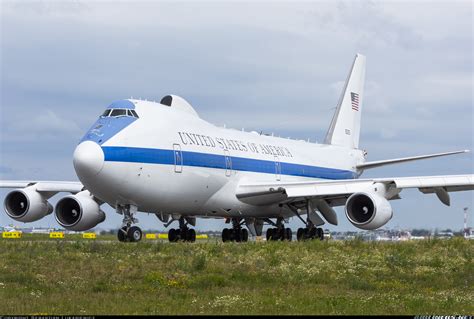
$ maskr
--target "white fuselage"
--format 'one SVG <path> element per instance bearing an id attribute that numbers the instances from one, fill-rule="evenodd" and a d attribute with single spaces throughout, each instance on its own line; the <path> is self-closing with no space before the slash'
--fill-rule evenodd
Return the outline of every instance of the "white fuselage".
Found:
<path id="1" fill-rule="evenodd" d="M 117 128 L 114 121 L 127 121 L 119 118 L 101 118 L 81 142 L 93 141 L 99 143 L 105 156 L 98 172 L 88 173 L 75 167 L 80 180 L 96 197 L 113 206 L 131 204 L 143 212 L 216 217 L 272 217 L 293 215 L 286 207 L 270 206 L 254 206 L 243 203 L 235 196 L 237 188 L 247 180 L 253 182 L 284 182 L 329 179 L 344 179 L 357 178 L 359 174 L 354 167 L 365 160 L 361 150 L 262 135 L 257 133 L 217 127 L 199 118 L 195 113 L 157 103 L 130 99 L 139 117 Z M 107 130 L 113 131 L 106 141 L 99 140 L 108 134 Z"/>

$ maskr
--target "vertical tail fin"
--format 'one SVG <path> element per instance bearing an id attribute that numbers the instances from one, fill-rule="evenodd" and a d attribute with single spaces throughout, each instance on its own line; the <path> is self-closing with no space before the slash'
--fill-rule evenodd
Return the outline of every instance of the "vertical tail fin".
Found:
<path id="1" fill-rule="evenodd" d="M 360 129 L 365 73 L 366 60 L 365 55 L 357 54 L 355 58 L 350 72 L 346 80 L 344 88 L 330 126 L 325 139 L 325 144 L 337 145 L 357 149 L 359 145 Z"/>

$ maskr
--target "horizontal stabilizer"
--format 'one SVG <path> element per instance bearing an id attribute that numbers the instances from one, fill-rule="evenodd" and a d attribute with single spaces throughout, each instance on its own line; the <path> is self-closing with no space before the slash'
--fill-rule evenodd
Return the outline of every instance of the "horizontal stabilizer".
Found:
<path id="1" fill-rule="evenodd" d="M 419 160 L 431 158 L 451 155 L 463 153 L 467 153 L 470 151 L 468 150 L 463 150 L 459 151 L 441 153 L 438 153 L 434 154 L 409 157 L 394 159 L 385 160 L 377 161 L 367 162 L 363 164 L 356 165 L 357 170 L 358 169 L 364 169 L 362 170 L 388 165 L 406 162 Z"/>

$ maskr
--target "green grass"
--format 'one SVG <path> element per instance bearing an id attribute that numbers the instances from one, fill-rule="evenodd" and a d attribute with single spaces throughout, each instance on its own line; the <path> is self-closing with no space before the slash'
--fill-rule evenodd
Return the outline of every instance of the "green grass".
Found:
<path id="1" fill-rule="evenodd" d="M 213 241 L 171 244 L 159 241 L 144 241 L 140 243 L 127 243 L 78 240 L 44 242 L 43 241 L 0 239 L 0 314 L 86 315 L 103 314 L 356 314 L 435 314 L 439 315 L 474 314 L 474 242 L 459 238 L 448 240 L 432 240 L 395 243 L 363 242 L 359 240 L 340 242 L 279 242 L 219 243 Z"/>

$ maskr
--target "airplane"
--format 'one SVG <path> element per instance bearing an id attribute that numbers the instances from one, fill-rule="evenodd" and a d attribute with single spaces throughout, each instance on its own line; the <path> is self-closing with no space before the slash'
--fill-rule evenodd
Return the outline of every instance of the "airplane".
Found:
<path id="1" fill-rule="evenodd" d="M 79 181 L 0 181 L 0 188 L 15 188 L 4 198 L 4 208 L 7 215 L 16 221 L 25 222 L 36 221 L 54 212 L 56 221 L 67 230 L 84 231 L 92 228 L 105 220 L 106 216 L 101 206 L 106 203 L 123 216 L 123 223 L 117 234 L 118 240 L 124 242 L 139 242 L 143 236 L 136 217 L 139 212 L 153 213 L 167 228 L 176 221 L 179 228 L 170 228 L 168 234 L 169 242 L 183 241 L 194 242 L 196 238 L 195 226 L 197 218 L 224 218 L 229 227 L 222 230 L 222 241 L 245 242 L 252 236 L 262 236 L 264 225 L 272 225 L 266 232 L 267 240 L 292 240 L 292 230 L 284 225 L 293 217 L 298 218 L 306 225 L 297 230 L 296 240 L 324 239 L 324 232 L 321 226 L 327 223 L 337 225 L 339 219 L 333 207 L 344 206 L 345 214 L 351 224 L 360 229 L 371 230 L 384 226 L 394 215 L 389 201 L 401 198 L 399 194 L 404 188 L 416 188 L 425 194 L 436 194 L 443 204 L 450 206 L 449 192 L 474 190 L 474 174 L 456 175 L 376 178 L 359 179 L 365 170 L 383 166 L 468 152 L 466 150 L 367 162 L 367 153 L 359 147 L 364 91 L 366 56 L 357 53 L 353 62 L 323 144 L 319 144 L 270 136 L 256 132 L 248 132 L 215 126 L 201 118 L 192 106 L 184 99 L 175 95 L 165 95 L 159 103 L 134 99 L 119 100 L 109 105 L 79 142 L 73 154 L 73 164 Z M 70 193 L 59 200 L 54 209 L 48 200 L 60 191 Z"/>

